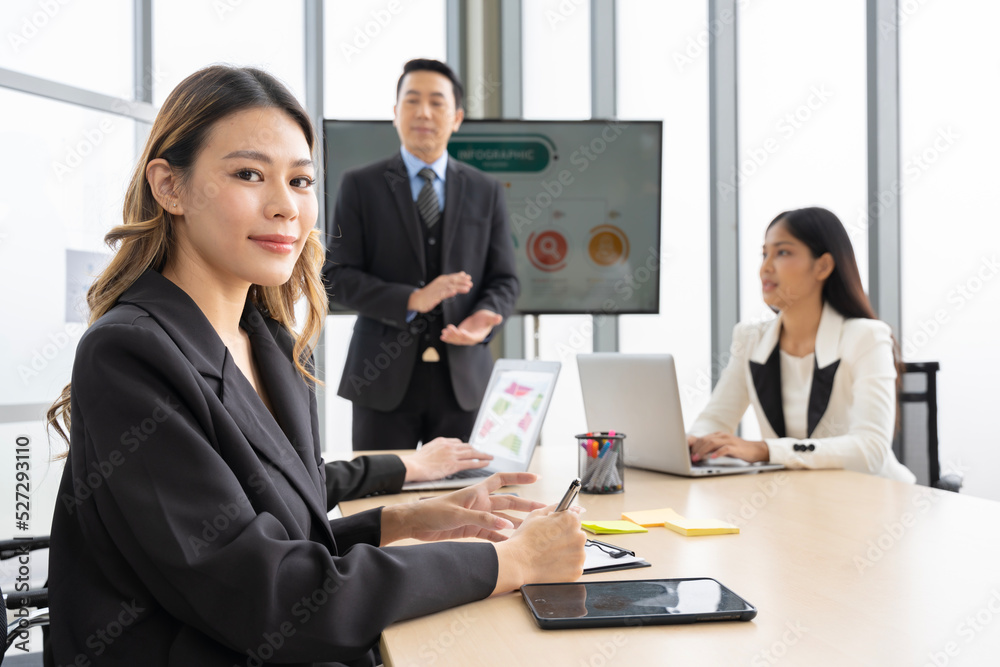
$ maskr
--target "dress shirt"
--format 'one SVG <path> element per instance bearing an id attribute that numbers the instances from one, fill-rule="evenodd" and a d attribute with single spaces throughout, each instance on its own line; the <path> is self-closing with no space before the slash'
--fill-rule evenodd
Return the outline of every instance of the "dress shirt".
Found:
<path id="1" fill-rule="evenodd" d="M 781 378 L 782 394 L 786 432 L 787 437 L 803 439 L 808 437 L 808 400 L 811 388 L 815 355 L 811 353 L 802 357 L 797 357 L 780 350 Z"/>
<path id="2" fill-rule="evenodd" d="M 413 200 L 417 201 L 419 193 L 423 188 L 426 181 L 418 174 L 423 168 L 428 167 L 434 171 L 436 177 L 432 183 L 438 200 L 439 210 L 443 209 L 445 200 L 445 188 L 446 172 L 449 156 L 446 150 L 434 163 L 426 163 L 412 154 L 401 146 L 401 155 L 409 177 Z"/>

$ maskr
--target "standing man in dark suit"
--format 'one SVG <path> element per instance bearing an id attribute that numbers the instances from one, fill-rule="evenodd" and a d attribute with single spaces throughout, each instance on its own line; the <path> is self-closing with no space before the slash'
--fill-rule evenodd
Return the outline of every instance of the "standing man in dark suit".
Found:
<path id="1" fill-rule="evenodd" d="M 519 289 L 502 185 L 475 169 L 448 157 L 447 142 L 463 121 L 463 86 L 450 68 L 437 60 L 408 61 L 398 82 L 394 122 L 402 144 L 398 155 L 344 174 L 334 214 L 326 276 L 330 300 L 359 312 L 338 393 L 353 402 L 353 445 L 355 449 L 402 449 L 441 435 L 468 440 L 493 365 L 487 342 L 513 308 Z"/>

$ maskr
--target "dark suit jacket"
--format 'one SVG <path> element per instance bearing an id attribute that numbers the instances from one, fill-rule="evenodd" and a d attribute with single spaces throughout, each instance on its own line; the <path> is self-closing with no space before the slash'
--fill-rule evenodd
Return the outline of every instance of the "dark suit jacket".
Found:
<path id="1" fill-rule="evenodd" d="M 405 481 L 406 468 L 400 457 L 391 453 L 369 456 L 361 456 L 349 461 L 333 461 L 325 463 L 325 471 L 327 495 L 327 509 L 333 509 L 338 503 L 368 496 L 399 493 Z"/>
<path id="2" fill-rule="evenodd" d="M 498 564 L 492 544 L 454 542 L 380 549 L 380 509 L 329 522 L 314 395 L 290 362 L 293 339 L 277 324 L 247 304 L 241 325 L 250 335 L 254 355 L 277 416 L 273 419 L 197 305 L 181 290 L 155 271 L 147 271 L 81 339 L 73 369 L 71 443 L 53 522 L 50 561 L 51 640 L 56 664 L 73 664 L 82 655 L 92 664 L 116 666 L 274 664 L 324 665 L 333 662 L 372 664 L 371 648 L 382 628 L 400 619 L 425 614 L 487 596 L 495 585 Z"/>
<path id="3" fill-rule="evenodd" d="M 428 281 L 420 223 L 402 156 L 398 155 L 344 174 L 335 209 L 326 275 L 331 300 L 359 312 L 338 394 L 342 397 L 371 408 L 390 412 L 402 402 L 416 361 L 423 349 L 418 340 L 421 322 L 406 323 L 409 294 Z M 449 158 L 446 175 L 441 268 L 442 275 L 465 270 L 472 278 L 473 290 L 442 303 L 444 324 L 458 324 L 477 309 L 488 309 L 508 318 L 519 293 L 512 239 L 509 230 L 502 184 L 460 161 Z M 465 410 L 477 409 L 492 370 L 492 359 L 486 344 L 470 346 L 445 346 L 456 402 Z"/>

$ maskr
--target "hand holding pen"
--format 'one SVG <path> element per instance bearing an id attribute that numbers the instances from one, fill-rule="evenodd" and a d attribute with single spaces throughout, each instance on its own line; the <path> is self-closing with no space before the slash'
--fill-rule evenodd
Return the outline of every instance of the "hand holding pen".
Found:
<path id="1" fill-rule="evenodd" d="M 581 480 L 578 478 L 572 480 L 567 490 L 557 506 L 554 512 L 561 512 L 568 509 L 577 495 L 581 486 Z"/>

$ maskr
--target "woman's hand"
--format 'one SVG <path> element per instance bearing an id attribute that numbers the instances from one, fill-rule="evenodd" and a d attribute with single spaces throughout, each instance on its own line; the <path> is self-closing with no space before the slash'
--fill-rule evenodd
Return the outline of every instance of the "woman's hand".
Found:
<path id="1" fill-rule="evenodd" d="M 722 456 L 730 456 L 750 462 L 769 462 L 769 449 L 765 441 L 747 441 L 727 433 L 717 432 L 702 437 L 688 436 L 688 442 L 691 453 L 692 462 L 708 460 Z"/>
<path id="2" fill-rule="evenodd" d="M 582 575 L 585 558 L 584 546 L 587 539 L 580 526 L 579 507 L 574 507 L 562 512 L 554 512 L 555 505 L 551 505 L 530 513 L 509 539 L 496 545 L 499 566 L 497 583 L 492 595 L 501 594 L 519 588 L 522 584 L 574 581 Z"/>
<path id="3" fill-rule="evenodd" d="M 505 485 L 533 483 L 538 477 L 532 473 L 497 473 L 474 485 L 441 496 L 407 504 L 385 507 L 382 514 L 382 546 L 399 539 L 410 538 L 427 541 L 463 538 L 478 538 L 498 542 L 508 539 L 499 530 L 515 528 L 521 524 L 521 519 L 507 515 L 502 510 L 511 510 L 527 512 L 544 507 L 542 503 L 510 495 L 492 493 Z"/>
<path id="4" fill-rule="evenodd" d="M 463 470 L 481 468 L 487 466 L 493 457 L 456 438 L 447 438 L 439 437 L 423 445 L 415 453 L 404 455 L 400 457 L 406 469 L 405 482 L 437 480 Z"/>

